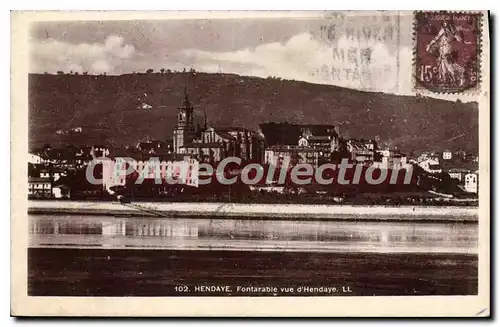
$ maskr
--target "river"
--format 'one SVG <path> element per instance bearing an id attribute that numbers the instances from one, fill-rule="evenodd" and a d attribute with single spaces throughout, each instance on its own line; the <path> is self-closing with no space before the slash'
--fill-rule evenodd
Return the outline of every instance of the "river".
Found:
<path id="1" fill-rule="evenodd" d="M 222 219 L 158 218 L 145 217 L 139 218 L 117 218 L 106 216 L 71 216 L 30 215 L 30 247 L 134 249 L 203 250 L 283 251 L 341 252 L 414 253 L 451 253 L 472 254 L 477 252 L 477 223 L 374 222 L 342 221 L 325 221 Z"/>
<path id="2" fill-rule="evenodd" d="M 36 296 L 319 296 L 416 295 L 477 295 L 478 280 L 477 223 L 469 222 L 439 223 L 409 222 L 324 221 L 179 218 L 116 218 L 111 216 L 65 215 L 29 215 L 28 294 Z M 268 288 L 272 292 L 259 288 L 254 292 L 240 291 L 255 286 Z M 281 289 L 294 290 L 282 293 Z M 220 288 L 231 291 L 220 292 Z"/>

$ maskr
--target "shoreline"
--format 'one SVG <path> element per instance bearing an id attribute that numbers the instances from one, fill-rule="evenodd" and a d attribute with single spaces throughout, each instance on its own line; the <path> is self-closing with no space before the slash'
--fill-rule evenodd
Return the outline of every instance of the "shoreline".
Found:
<path id="1" fill-rule="evenodd" d="M 128 204 L 116 202 L 43 201 L 28 200 L 28 214 L 75 215 L 97 215 L 123 217 L 191 218 L 204 218 L 264 220 L 294 220 L 313 221 L 317 220 L 340 221 L 344 220 L 353 221 L 394 221 L 427 222 L 455 222 L 478 223 L 478 207 L 458 207 L 448 206 L 444 207 L 426 206 L 365 206 L 343 205 L 307 205 L 285 204 L 275 205 L 223 203 L 169 203 L 143 202 Z"/>

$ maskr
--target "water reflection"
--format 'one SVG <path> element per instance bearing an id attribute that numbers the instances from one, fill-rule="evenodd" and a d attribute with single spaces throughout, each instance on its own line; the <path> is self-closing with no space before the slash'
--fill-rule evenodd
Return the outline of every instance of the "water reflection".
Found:
<path id="1" fill-rule="evenodd" d="M 446 223 L 368 222 L 255 220 L 224 219 L 122 218 L 99 216 L 59 216 L 31 215 L 29 221 L 30 247 L 97 247 L 132 248 L 195 249 L 263 250 L 294 251 L 340 251 L 363 252 L 416 252 L 477 253 L 477 224 Z"/>

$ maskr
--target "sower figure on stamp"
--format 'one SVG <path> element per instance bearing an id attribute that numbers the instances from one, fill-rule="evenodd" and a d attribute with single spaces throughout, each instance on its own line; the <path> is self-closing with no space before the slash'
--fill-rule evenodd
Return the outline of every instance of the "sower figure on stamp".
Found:
<path id="1" fill-rule="evenodd" d="M 459 35 L 459 29 L 450 21 L 443 21 L 441 29 L 438 33 L 429 43 L 426 48 L 426 52 L 430 52 L 433 46 L 437 43 L 439 48 L 438 65 L 438 77 L 441 82 L 446 83 L 448 77 L 453 84 L 458 83 L 460 87 L 465 83 L 464 75 L 465 69 L 456 62 L 456 58 L 453 57 L 453 43 L 458 42 L 468 44 L 471 43 L 466 41 Z"/>

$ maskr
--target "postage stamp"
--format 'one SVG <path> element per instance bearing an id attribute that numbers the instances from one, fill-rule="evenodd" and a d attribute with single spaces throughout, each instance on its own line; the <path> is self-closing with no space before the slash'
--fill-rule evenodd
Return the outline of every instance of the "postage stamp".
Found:
<path id="1" fill-rule="evenodd" d="M 414 47 L 415 83 L 415 89 L 426 89 L 433 92 L 450 93 L 458 93 L 477 90 L 480 86 L 481 74 L 480 76 L 481 30 L 480 26 L 482 14 L 476 13 L 441 11 L 417 11 L 415 15 L 414 31 L 415 43 Z"/>
<path id="2" fill-rule="evenodd" d="M 12 147 L 11 172 L 12 316 L 411 316 L 489 316 L 489 243 L 489 99 L 489 40 L 487 13 L 405 11 L 269 12 L 18 12 L 12 13 Z"/>

